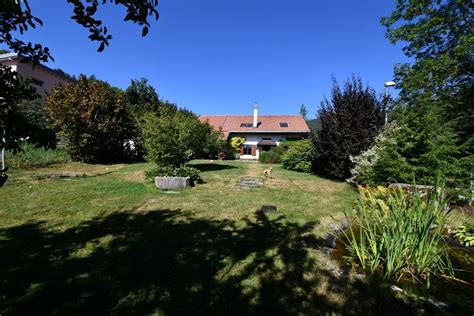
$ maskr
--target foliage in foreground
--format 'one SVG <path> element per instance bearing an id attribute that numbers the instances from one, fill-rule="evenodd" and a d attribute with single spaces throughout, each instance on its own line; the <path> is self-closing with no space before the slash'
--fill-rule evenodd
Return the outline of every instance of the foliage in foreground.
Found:
<path id="1" fill-rule="evenodd" d="M 70 158 L 68 154 L 62 147 L 58 147 L 53 150 L 53 149 L 38 148 L 31 144 L 26 143 L 20 146 L 20 150 L 15 153 L 11 152 L 10 151 L 11 155 L 8 155 L 7 161 L 10 166 L 14 168 L 27 168 L 32 167 L 45 166 L 50 164 L 67 162 Z"/>
<path id="2" fill-rule="evenodd" d="M 453 230 L 452 235 L 455 239 L 464 245 L 469 247 L 473 247 L 474 245 L 474 225 L 472 224 L 467 223 Z"/>
<path id="3" fill-rule="evenodd" d="M 279 145 L 286 150 L 281 154 L 280 161 L 283 168 L 294 171 L 310 173 L 312 169 L 312 162 L 314 158 L 315 154 L 315 148 L 311 140 L 300 140 L 296 141 L 286 141 Z"/>
<path id="4" fill-rule="evenodd" d="M 333 84 L 331 100 L 324 100 L 318 113 L 321 124 L 321 128 L 315 138 L 315 143 L 317 154 L 314 165 L 316 172 L 328 177 L 341 180 L 347 179 L 350 175 L 350 170 L 353 166 L 350 158 L 369 148 L 384 123 L 385 107 L 385 101 L 377 96 L 373 89 L 363 85 L 360 77 L 353 76 L 351 80 L 346 81 L 342 89 L 333 78 Z"/>
<path id="5" fill-rule="evenodd" d="M 437 173 L 442 172 L 449 186 L 464 189 L 469 188 L 469 175 L 474 159 L 474 107 L 472 103 L 474 93 L 472 75 L 474 67 L 474 60 L 472 56 L 474 19 L 472 17 L 472 0 L 448 0 L 444 1 L 432 0 L 421 1 L 397 0 L 395 9 L 389 16 L 382 18 L 381 22 L 386 28 L 386 35 L 392 44 L 401 44 L 409 62 L 396 65 L 394 73 L 399 93 L 401 114 L 397 119 L 401 125 L 406 125 L 407 129 L 402 132 L 406 142 L 401 140 L 396 149 L 398 154 L 414 167 L 417 181 L 423 178 L 425 183 L 432 183 Z"/>
<path id="6" fill-rule="evenodd" d="M 7 1 L 1 1 L 0 12 L 0 43 L 4 43 L 11 49 L 31 59 L 36 63 L 40 61 L 46 62 L 53 59 L 48 48 L 39 43 L 23 42 L 18 36 L 33 28 L 43 25 L 43 22 L 31 12 L 31 8 L 29 4 L 29 0 L 15 1 Z M 104 6 L 107 1 L 87 1 L 87 5 L 80 0 L 67 0 L 68 3 L 73 5 L 73 14 L 70 18 L 89 31 L 89 40 L 101 42 L 98 51 L 102 51 L 112 38 L 102 20 L 98 19 L 96 14 L 100 7 Z M 127 12 L 124 18 L 125 21 L 130 21 L 142 26 L 142 36 L 146 35 L 150 26 L 149 20 L 153 19 L 157 20 L 159 16 L 157 9 L 158 0 L 112 0 L 108 2 L 125 7 Z"/>
<path id="7" fill-rule="evenodd" d="M 45 148 L 54 148 L 56 145 L 56 137 L 48 123 L 42 106 L 39 101 L 39 97 L 34 88 L 30 86 L 28 81 L 24 80 L 15 72 L 11 71 L 10 67 L 4 66 L 0 66 L 0 90 L 1 94 L 0 101 L 0 122 L 1 132 L 0 146 L 9 149 L 18 150 L 20 145 L 18 140 L 22 138 L 28 138 L 29 142 Z"/>
<path id="8" fill-rule="evenodd" d="M 440 190 L 435 190 L 423 197 L 416 191 L 412 194 L 405 193 L 402 189 L 392 190 L 382 187 L 374 189 L 366 189 L 359 187 L 359 195 L 354 214 L 345 213 L 349 223 L 346 246 L 350 255 L 349 259 L 372 273 L 381 271 L 385 279 L 398 279 L 407 276 L 419 281 L 424 280 L 429 288 L 431 275 L 452 275 L 453 271 L 446 247 L 442 241 L 442 232 L 447 216 L 445 209 L 447 202 Z"/>

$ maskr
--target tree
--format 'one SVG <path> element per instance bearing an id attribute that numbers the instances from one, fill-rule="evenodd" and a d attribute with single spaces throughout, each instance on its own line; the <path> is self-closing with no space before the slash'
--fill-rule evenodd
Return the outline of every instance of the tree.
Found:
<path id="1" fill-rule="evenodd" d="M 132 79 L 130 85 L 125 91 L 124 95 L 127 105 L 132 113 L 141 113 L 146 111 L 159 112 L 160 101 L 156 92 L 153 86 L 148 83 L 148 79 L 144 78 L 139 79 L 135 80 Z"/>
<path id="2" fill-rule="evenodd" d="M 129 132 L 130 120 L 127 114 L 121 91 L 112 87 L 107 83 L 99 80 L 91 79 L 81 75 L 76 84 L 69 83 L 65 86 L 58 85 L 47 98 L 46 107 L 53 121 L 54 125 L 66 139 L 66 149 L 74 160 L 105 163 L 119 161 L 127 158 L 126 144 L 130 137 Z"/>
<path id="3" fill-rule="evenodd" d="M 458 176 L 467 187 L 469 175 L 470 166 L 474 161 L 474 107 L 472 106 L 473 88 L 472 74 L 474 69 L 474 61 L 472 57 L 472 44 L 474 40 L 474 20 L 472 16 L 472 2 L 468 0 L 452 0 L 442 1 L 432 0 L 420 1 L 396 0 L 397 6 L 390 16 L 382 18 L 381 22 L 387 29 L 387 38 L 393 43 L 402 43 L 405 54 L 410 57 L 411 62 L 395 66 L 395 78 L 400 89 L 400 98 L 401 108 L 406 110 L 406 116 L 416 120 L 409 123 L 419 122 L 420 126 L 414 129 L 420 130 L 429 123 L 433 116 L 437 116 L 435 120 L 437 128 L 442 126 L 446 134 L 455 133 L 448 138 L 454 138 L 456 148 L 452 150 L 450 155 L 442 155 L 448 164 L 457 164 L 459 168 L 463 168 L 464 172 Z M 433 132 L 434 139 L 424 141 L 435 143 L 440 136 Z M 431 170 L 431 173 L 444 173 L 443 169 Z M 423 150 L 416 155 L 426 155 L 427 151 Z M 412 109 L 419 107 L 423 110 Z M 415 147 L 422 149 L 421 145 Z M 412 152 L 414 158 L 416 153 Z"/>
<path id="4" fill-rule="evenodd" d="M 1 93 L 0 104 L 0 131 L 1 135 L 0 144 L 0 148 L 18 150 L 19 148 L 19 139 L 23 138 L 28 140 L 30 143 L 47 148 L 54 148 L 56 145 L 56 138 L 54 133 L 48 125 L 46 115 L 39 103 L 39 96 L 34 88 L 29 85 L 29 81 L 25 80 L 20 77 L 8 67 L 4 66 L 0 66 L 0 89 Z"/>
<path id="5" fill-rule="evenodd" d="M 89 40 L 100 42 L 98 52 L 103 51 L 113 37 L 108 32 L 107 27 L 96 17 L 99 7 L 104 5 L 108 2 L 125 7 L 126 13 L 124 20 L 132 22 L 142 26 L 142 36 L 146 36 L 148 32 L 150 25 L 148 18 L 153 16 L 156 20 L 160 17 L 155 7 L 159 4 L 157 0 L 68 0 L 67 2 L 73 5 L 73 14 L 71 18 L 77 23 L 89 31 Z M 0 43 L 5 43 L 9 48 L 22 55 L 32 59 L 35 64 L 41 61 L 46 62 L 53 59 L 48 48 L 39 43 L 25 43 L 16 36 L 23 34 L 30 28 L 35 28 L 43 23 L 38 17 L 34 16 L 29 5 L 29 0 L 0 0 Z"/>
<path id="6" fill-rule="evenodd" d="M 308 116 L 308 112 L 306 107 L 303 103 L 300 107 L 300 109 L 299 114 L 306 120 L 308 119 L 307 114 Z"/>
<path id="7" fill-rule="evenodd" d="M 342 91 L 333 77 L 332 97 L 330 101 L 326 99 L 321 103 L 321 107 L 318 112 L 321 123 L 321 129 L 317 134 L 314 140 L 316 148 L 316 158 L 314 163 L 315 171 L 329 177 L 342 180 L 350 177 L 350 169 L 354 166 L 349 157 L 357 155 L 371 146 L 375 137 L 384 123 L 385 102 L 377 96 L 372 88 L 363 86 L 361 78 L 353 76 L 351 80 L 345 83 Z"/>
<path id="8" fill-rule="evenodd" d="M 14 151 L 20 150 L 20 139 L 26 139 L 31 143 L 37 146 L 41 146 L 47 148 L 55 148 L 56 144 L 56 138 L 55 134 L 49 125 L 44 110 L 41 106 L 39 100 L 39 96 L 34 88 L 30 86 L 28 81 L 22 79 L 8 67 L 0 65 L 0 148 L 2 164 L 0 170 L 0 188 L 7 179 L 6 173 L 7 169 L 5 162 L 5 150 L 10 149 Z"/>
<path id="9" fill-rule="evenodd" d="M 232 151 L 232 155 L 233 153 L 234 155 L 240 151 L 240 148 L 242 145 L 246 140 L 246 138 L 245 137 L 241 137 L 235 136 L 231 138 L 229 142 L 229 146 Z"/>
<path id="10" fill-rule="evenodd" d="M 212 127 L 207 123 L 201 123 L 195 114 L 186 110 L 170 108 L 166 106 L 160 114 L 150 112 L 144 113 L 144 123 L 142 126 L 142 133 L 147 154 L 147 159 L 159 166 L 177 168 L 181 167 L 187 162 L 191 160 L 202 156 L 208 149 L 209 140 L 212 139 L 213 131 Z"/>

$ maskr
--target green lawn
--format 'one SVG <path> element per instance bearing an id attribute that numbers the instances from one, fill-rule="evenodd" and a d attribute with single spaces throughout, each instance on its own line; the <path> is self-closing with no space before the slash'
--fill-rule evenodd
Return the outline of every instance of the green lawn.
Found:
<path id="1" fill-rule="evenodd" d="M 389 305 L 393 314 L 409 308 L 404 305 L 384 287 L 369 285 L 344 273 L 318 248 L 324 225 L 334 218 L 341 218 L 343 209 L 351 206 L 357 193 L 348 185 L 274 167 L 275 179 L 268 179 L 261 189 L 243 190 L 238 187 L 239 178 L 245 175 L 261 177 L 265 165 L 255 163 L 195 161 L 194 165 L 203 171 L 204 184 L 172 194 L 158 190 L 144 179 L 145 164 L 96 165 L 73 163 L 28 170 L 13 170 L 10 174 L 11 181 L 0 192 L 0 314 L 150 314 L 309 314 L 330 313 L 353 314 L 382 311 Z M 279 211 L 268 216 L 256 211 L 265 204 L 276 205 Z"/>

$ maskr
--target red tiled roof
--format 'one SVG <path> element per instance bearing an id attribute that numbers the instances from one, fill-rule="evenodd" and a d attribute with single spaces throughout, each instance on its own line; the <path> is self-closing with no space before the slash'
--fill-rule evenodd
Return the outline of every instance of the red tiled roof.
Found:
<path id="1" fill-rule="evenodd" d="M 252 127 L 241 127 L 241 123 L 250 123 L 251 126 L 253 122 L 253 115 L 221 115 L 217 116 L 207 115 L 203 115 L 199 117 L 201 122 L 207 122 L 217 130 L 221 130 L 226 138 L 231 133 L 260 133 L 264 132 L 273 133 L 310 133 L 310 130 L 304 118 L 300 115 L 258 115 L 258 125 L 256 128 Z M 279 123 L 287 123 L 289 127 L 281 127 Z"/>

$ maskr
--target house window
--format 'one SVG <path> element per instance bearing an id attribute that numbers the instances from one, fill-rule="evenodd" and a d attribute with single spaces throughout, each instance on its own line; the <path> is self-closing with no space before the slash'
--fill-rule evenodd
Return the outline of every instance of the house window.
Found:
<path id="1" fill-rule="evenodd" d="M 43 86 L 43 84 L 44 82 L 36 78 L 32 77 L 31 80 L 32 83 L 39 86 Z"/>
<path id="2" fill-rule="evenodd" d="M 243 145 L 243 155 L 252 155 L 252 146 L 250 145 Z"/>
<path id="3" fill-rule="evenodd" d="M 284 122 L 280 122 L 279 125 L 281 127 L 288 127 L 288 123 Z"/>
<path id="4" fill-rule="evenodd" d="M 251 123 L 242 123 L 241 122 L 240 127 L 253 127 L 253 124 Z"/>

